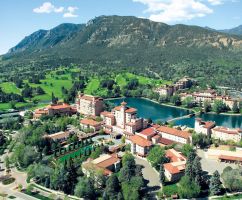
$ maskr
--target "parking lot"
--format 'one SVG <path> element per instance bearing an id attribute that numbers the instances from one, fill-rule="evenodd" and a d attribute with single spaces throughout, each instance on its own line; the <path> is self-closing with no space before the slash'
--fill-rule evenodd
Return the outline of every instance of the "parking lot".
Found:
<path id="1" fill-rule="evenodd" d="M 231 164 L 217 161 L 217 160 L 206 158 L 205 152 L 202 150 L 198 149 L 197 152 L 199 157 L 201 157 L 201 162 L 202 168 L 203 170 L 208 172 L 211 175 L 214 171 L 218 170 L 218 171 L 220 174 L 224 171 L 222 170 L 228 166 L 233 167 L 231 168 L 235 168 L 238 166 L 235 164 Z"/>

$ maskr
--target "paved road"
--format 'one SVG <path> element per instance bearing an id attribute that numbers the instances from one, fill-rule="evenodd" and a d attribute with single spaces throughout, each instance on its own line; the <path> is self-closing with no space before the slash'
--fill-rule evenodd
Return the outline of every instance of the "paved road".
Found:
<path id="1" fill-rule="evenodd" d="M 140 157 L 135 157 L 136 164 L 142 165 L 144 168 L 142 170 L 143 175 L 144 179 L 148 181 L 148 185 L 147 183 L 148 188 L 147 188 L 149 195 L 149 199 L 156 199 L 155 194 L 157 192 L 161 189 L 160 185 L 159 176 L 157 173 L 151 166 L 148 162 L 147 160 L 139 158 Z"/>
<path id="2" fill-rule="evenodd" d="M 214 170 L 215 172 L 217 169 L 220 174 L 222 173 L 224 168 L 228 166 L 233 167 L 231 168 L 236 168 L 237 166 L 236 164 L 232 164 L 221 162 L 218 161 L 213 159 L 207 158 L 204 151 L 200 149 L 198 149 L 197 152 L 199 157 L 201 157 L 201 162 L 202 168 L 203 170 L 208 172 L 210 175 L 213 174 Z"/>

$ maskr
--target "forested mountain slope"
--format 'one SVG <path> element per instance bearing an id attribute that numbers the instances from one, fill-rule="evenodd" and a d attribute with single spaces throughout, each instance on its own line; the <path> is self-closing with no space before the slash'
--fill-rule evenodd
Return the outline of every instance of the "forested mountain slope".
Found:
<path id="1" fill-rule="evenodd" d="M 174 79 L 186 75 L 196 78 L 202 81 L 213 81 L 225 85 L 230 85 L 236 87 L 241 87 L 242 71 L 241 63 L 242 59 L 241 53 L 242 49 L 242 36 L 237 36 L 206 29 L 196 26 L 176 25 L 172 26 L 134 17 L 106 16 L 102 16 L 91 20 L 85 25 L 65 24 L 60 25 L 53 29 L 49 30 L 40 30 L 23 39 L 19 44 L 11 49 L 7 54 L 2 57 L 1 65 L 0 69 L 3 75 L 11 71 L 14 77 L 13 71 L 20 70 L 26 73 L 31 70 L 36 72 L 40 70 L 46 70 L 61 65 L 77 64 L 86 70 L 91 70 L 95 69 L 95 73 L 110 73 L 110 68 L 113 73 L 122 70 L 126 70 L 151 76 L 150 71 L 156 72 L 162 77 L 166 79 Z"/>

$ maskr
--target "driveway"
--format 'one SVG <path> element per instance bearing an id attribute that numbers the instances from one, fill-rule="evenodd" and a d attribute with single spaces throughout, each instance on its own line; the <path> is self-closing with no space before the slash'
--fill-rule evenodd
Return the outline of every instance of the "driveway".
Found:
<path id="1" fill-rule="evenodd" d="M 160 186 L 159 175 L 151 166 L 147 160 L 137 157 L 135 157 L 135 160 L 136 164 L 140 165 L 144 167 L 142 170 L 143 176 L 143 178 L 147 181 L 148 199 L 156 199 L 156 192 L 158 192 L 161 188 Z"/>
<path id="2" fill-rule="evenodd" d="M 220 174 L 224 171 L 222 170 L 228 166 L 233 167 L 231 168 L 235 168 L 238 166 L 235 164 L 231 164 L 223 162 L 220 162 L 214 159 L 207 158 L 205 154 L 206 154 L 203 150 L 199 149 L 197 151 L 198 156 L 201 157 L 201 162 L 202 168 L 203 170 L 208 172 L 211 176 L 217 169 Z"/>

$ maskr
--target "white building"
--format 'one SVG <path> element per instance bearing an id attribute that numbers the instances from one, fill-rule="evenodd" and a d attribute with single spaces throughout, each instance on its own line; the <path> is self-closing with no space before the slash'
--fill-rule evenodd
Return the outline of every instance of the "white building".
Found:
<path id="1" fill-rule="evenodd" d="M 85 115 L 98 116 L 99 116 L 102 111 L 103 111 L 104 107 L 103 99 L 99 97 L 89 95 L 85 95 L 81 93 L 79 93 L 76 99 L 77 111 L 78 112 Z"/>
<path id="2" fill-rule="evenodd" d="M 134 136 L 130 136 L 127 140 L 126 138 L 126 143 L 131 145 L 131 153 L 136 154 L 140 156 L 145 157 L 148 153 L 152 145 L 152 142 L 138 135 L 132 135 Z"/>
<path id="3" fill-rule="evenodd" d="M 103 118 L 105 123 L 104 127 L 106 132 L 115 132 L 121 134 L 129 133 L 128 134 L 128 135 L 132 135 L 137 131 L 138 131 L 147 127 L 147 121 L 142 118 L 138 118 L 137 115 L 137 109 L 128 107 L 126 102 L 122 102 L 120 106 L 115 107 L 112 111 L 113 112 L 103 112 L 101 113 L 101 117 Z"/>
<path id="4" fill-rule="evenodd" d="M 218 139 L 226 141 L 231 140 L 229 141 L 239 142 L 240 142 L 240 141 L 242 137 L 242 130 L 238 128 L 239 129 L 232 129 L 224 127 L 216 127 L 212 129 L 212 138 Z"/>
<path id="5" fill-rule="evenodd" d="M 202 119 L 200 118 L 196 118 L 195 121 L 195 126 L 194 128 L 196 133 L 201 133 L 208 136 L 211 136 L 212 132 L 212 127 L 213 129 L 216 125 L 215 122 L 209 121 L 202 121 Z"/>
<path id="6" fill-rule="evenodd" d="M 160 126 L 157 130 L 162 137 L 163 138 L 173 141 L 177 143 L 179 143 L 186 144 L 191 143 L 192 139 L 191 135 L 190 133 L 186 131 L 182 131 L 174 128 L 172 128 L 165 126 Z"/>
<path id="7" fill-rule="evenodd" d="M 170 149 L 166 151 L 166 157 L 169 158 L 170 162 L 165 164 L 164 165 L 165 175 L 168 180 L 173 182 L 178 180 L 184 175 L 186 164 L 186 160 L 187 160 L 185 156 L 184 156 L 179 152 L 178 152 L 174 149 Z"/>

